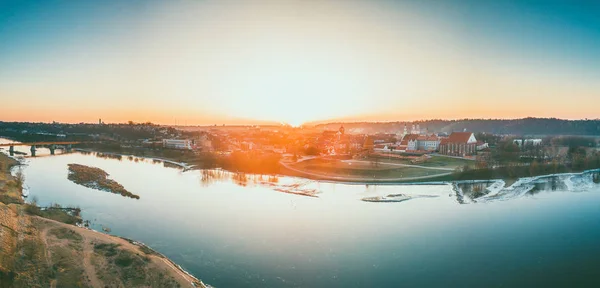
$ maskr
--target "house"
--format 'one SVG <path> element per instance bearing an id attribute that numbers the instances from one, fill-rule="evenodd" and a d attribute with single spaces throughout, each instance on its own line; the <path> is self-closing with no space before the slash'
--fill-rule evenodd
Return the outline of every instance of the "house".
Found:
<path id="1" fill-rule="evenodd" d="M 477 141 L 476 150 L 479 151 L 486 149 L 490 148 L 489 147 L 489 144 L 485 142 L 479 141 Z"/>
<path id="2" fill-rule="evenodd" d="M 406 151 L 414 151 L 418 150 L 418 143 L 417 138 L 418 140 L 419 136 L 418 134 L 408 134 L 404 136 L 401 143 L 404 144 L 405 142 L 406 146 Z"/>
<path id="3" fill-rule="evenodd" d="M 439 153 L 441 154 L 455 156 L 463 156 L 472 155 L 476 154 L 477 140 L 472 132 L 453 132 L 449 137 L 441 140 L 439 146 Z"/>

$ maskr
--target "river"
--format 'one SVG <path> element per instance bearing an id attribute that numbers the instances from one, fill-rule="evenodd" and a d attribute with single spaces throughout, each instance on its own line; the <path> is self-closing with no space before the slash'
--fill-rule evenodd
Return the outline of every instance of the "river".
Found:
<path id="1" fill-rule="evenodd" d="M 484 189 L 491 185 L 488 196 L 471 196 L 477 185 L 460 185 L 460 193 L 450 185 L 376 185 L 336 184 L 289 177 L 266 177 L 234 174 L 217 170 L 184 172 L 158 161 L 134 157 L 111 158 L 95 153 L 72 153 L 52 156 L 42 147 L 35 158 L 25 158 L 22 168 L 31 199 L 35 197 L 40 205 L 55 203 L 82 207 L 82 218 L 90 220 L 94 229 L 109 227 L 113 234 L 141 241 L 165 255 L 203 281 L 216 287 L 581 287 L 600 286 L 600 206 L 600 186 L 582 176 L 555 177 L 542 183 L 523 181 L 512 189 L 497 189 L 493 183 L 482 184 Z M 67 180 L 69 162 L 98 167 L 109 173 L 110 177 L 141 198 L 137 200 L 80 186 Z M 362 198 L 399 193 L 414 197 L 409 200 L 396 203 L 364 202 Z M 277 190 L 298 189 L 317 192 L 314 197 L 283 193 Z M 18 147 L 18 151 L 29 152 L 29 147 Z"/>

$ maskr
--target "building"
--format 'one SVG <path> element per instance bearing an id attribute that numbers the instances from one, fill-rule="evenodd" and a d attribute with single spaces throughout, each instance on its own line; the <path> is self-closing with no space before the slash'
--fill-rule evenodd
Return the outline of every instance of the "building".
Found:
<path id="1" fill-rule="evenodd" d="M 191 150 L 192 148 L 192 142 L 191 140 L 181 139 L 164 139 L 162 140 L 163 144 L 163 147 L 167 148 L 176 149 L 186 149 Z"/>
<path id="2" fill-rule="evenodd" d="M 538 146 L 542 144 L 542 139 L 515 139 L 514 138 L 513 143 L 520 147 L 525 146 Z"/>
<path id="3" fill-rule="evenodd" d="M 420 125 L 418 124 L 414 124 L 412 125 L 411 134 L 415 134 L 417 135 L 421 134 L 421 132 Z"/>
<path id="4" fill-rule="evenodd" d="M 404 136 L 401 142 L 401 146 L 402 144 L 406 145 L 406 151 L 415 151 L 418 149 L 418 145 L 417 138 L 420 136 L 416 134 L 408 134 Z"/>
<path id="5" fill-rule="evenodd" d="M 530 145 L 533 146 L 538 146 L 542 144 L 542 139 L 525 139 L 524 144 L 526 146 Z"/>
<path id="6" fill-rule="evenodd" d="M 485 142 L 479 141 L 478 140 L 476 148 L 478 152 L 479 151 L 484 150 L 489 148 L 489 144 Z"/>
<path id="7" fill-rule="evenodd" d="M 403 140 L 398 143 L 397 142 L 396 149 L 400 152 L 406 152 L 408 149 L 408 142 L 407 140 Z"/>
<path id="8" fill-rule="evenodd" d="M 422 135 L 417 138 L 417 146 L 418 150 L 427 151 L 435 151 L 439 149 L 440 140 L 437 136 L 433 135 Z"/>
<path id="9" fill-rule="evenodd" d="M 441 154 L 455 156 L 465 156 L 477 154 L 476 153 L 477 140 L 472 132 L 453 132 L 449 137 L 441 140 L 439 146 L 439 153 Z"/>
<path id="10" fill-rule="evenodd" d="M 404 123 L 404 127 L 403 130 L 396 133 L 396 138 L 400 140 L 399 141 L 405 137 L 405 136 L 409 134 L 408 131 L 406 123 Z"/>
<path id="11" fill-rule="evenodd" d="M 406 144 L 406 151 L 418 151 L 416 150 L 425 151 L 434 151 L 438 150 L 439 146 L 440 140 L 437 136 L 433 135 L 428 135 L 408 134 L 402 139 L 401 144 Z"/>

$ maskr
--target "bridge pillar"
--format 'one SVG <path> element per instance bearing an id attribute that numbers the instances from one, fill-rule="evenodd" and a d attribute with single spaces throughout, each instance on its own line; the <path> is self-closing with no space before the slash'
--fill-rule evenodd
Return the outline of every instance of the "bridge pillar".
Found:
<path id="1" fill-rule="evenodd" d="M 30 150 L 31 152 L 31 156 L 33 157 L 37 156 L 34 154 L 36 153 L 36 149 L 35 145 L 32 145 Z"/>
<path id="2" fill-rule="evenodd" d="M 10 146 L 9 149 L 9 151 L 11 155 L 14 154 L 14 146 Z"/>
<path id="3" fill-rule="evenodd" d="M 72 146 L 73 145 L 69 144 L 66 146 L 66 151 L 69 152 L 71 152 Z"/>
<path id="4" fill-rule="evenodd" d="M 55 153 L 56 145 L 53 144 L 49 146 L 50 152 L 51 155 L 55 155 Z"/>

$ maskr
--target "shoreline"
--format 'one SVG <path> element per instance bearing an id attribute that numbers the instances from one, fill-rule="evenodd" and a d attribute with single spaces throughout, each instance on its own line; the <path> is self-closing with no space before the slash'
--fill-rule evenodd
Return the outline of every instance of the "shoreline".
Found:
<path id="1" fill-rule="evenodd" d="M 478 183 L 502 181 L 506 181 L 508 179 L 497 178 L 483 179 L 461 180 L 415 181 L 421 179 L 435 179 L 450 176 L 452 172 L 426 176 L 401 178 L 379 179 L 371 180 L 367 178 L 338 176 L 331 176 L 308 172 L 289 167 L 285 164 L 280 162 L 281 166 L 289 171 L 295 172 L 306 176 L 280 171 L 280 173 L 274 174 L 246 173 L 246 174 L 283 177 L 290 177 L 327 183 L 353 185 L 446 185 L 456 183 Z M 98 153 L 126 157 L 135 157 L 150 160 L 155 160 L 165 162 L 180 167 L 183 173 L 192 170 L 220 170 L 232 173 L 237 173 L 232 171 L 219 167 L 211 168 L 199 168 L 195 165 L 191 165 L 185 162 L 179 162 L 164 158 L 157 157 L 139 156 L 132 154 L 124 154 L 112 152 L 104 152 L 91 149 L 74 148 L 73 151 L 92 153 Z M 524 177 L 518 177 L 512 180 L 516 180 L 524 178 L 530 178 L 549 177 L 557 175 L 580 174 L 592 171 L 600 171 L 600 167 L 596 169 L 590 169 L 579 172 L 570 172 L 549 174 Z M 10 158 L 19 162 L 19 165 L 24 165 L 20 159 L 27 159 L 6 155 Z"/>
<path id="2" fill-rule="evenodd" d="M 179 265 L 172 260 L 161 253 L 153 249 L 147 245 L 142 242 L 137 241 L 120 236 L 101 232 L 88 227 L 84 227 L 79 225 L 72 225 L 64 223 L 58 222 L 54 220 L 38 216 L 32 216 L 34 217 L 38 217 L 46 221 L 50 221 L 55 222 L 74 227 L 75 227 L 93 232 L 103 236 L 99 237 L 106 237 L 106 239 L 116 238 L 125 240 L 133 245 L 140 247 L 144 247 L 150 250 L 164 260 L 171 269 L 185 279 L 187 277 L 193 279 L 190 283 L 191 287 L 201 287 L 208 288 L 213 287 L 206 284 L 189 272 L 184 269 Z M 8 168 L 6 173 L 13 175 L 14 168 L 24 165 L 25 158 L 19 159 L 13 156 L 0 152 L 5 157 L 10 160 L 8 164 Z M 27 203 L 24 198 L 20 198 L 23 200 L 23 204 Z M 21 195 L 24 191 L 20 191 Z M 183 277 L 182 274 L 187 276 Z"/>
<path id="3" fill-rule="evenodd" d="M 104 152 L 91 149 L 75 148 L 73 148 L 73 151 L 75 151 L 93 153 L 100 153 L 110 155 L 126 157 L 134 157 L 141 158 L 149 160 L 155 160 L 164 162 L 178 166 L 184 169 L 184 171 L 193 170 L 195 166 L 196 165 L 190 165 L 184 162 L 178 162 L 164 158 L 155 157 L 139 156 L 131 154 L 123 154 L 112 152 Z"/>
<path id="4" fill-rule="evenodd" d="M 463 180 L 418 181 L 413 180 L 426 179 L 432 179 L 449 176 L 453 173 L 443 173 L 435 175 L 419 177 L 396 178 L 384 179 L 367 180 L 367 178 L 322 175 L 303 171 L 296 169 L 291 169 L 286 165 L 280 162 L 283 168 L 302 174 L 311 175 L 315 177 L 300 176 L 292 173 L 263 174 L 255 173 L 247 173 L 245 174 L 284 177 L 290 177 L 299 179 L 317 181 L 325 183 L 351 185 L 383 185 L 387 186 L 396 185 L 406 186 L 419 185 L 447 185 L 467 183 L 486 183 L 491 182 L 506 181 L 507 179 L 498 178 Z M 73 151 L 78 151 L 100 153 L 127 157 L 131 156 L 151 160 L 157 160 L 173 164 L 182 168 L 182 172 L 186 172 L 192 170 L 221 170 L 230 173 L 236 173 L 235 171 L 231 171 L 220 167 L 203 169 L 188 164 L 184 162 L 178 162 L 163 158 L 140 156 L 129 154 L 122 154 L 111 152 L 104 152 L 88 149 L 83 149 L 77 148 Z M 595 169 L 590 169 L 579 172 L 573 172 L 557 173 L 533 176 L 515 178 L 514 181 L 518 181 L 519 179 L 532 178 L 536 179 L 561 175 L 576 175 L 595 172 L 600 172 L 600 168 Z M 283 193 L 314 197 L 313 195 L 306 195 L 298 193 L 293 193 L 285 192 Z"/>

